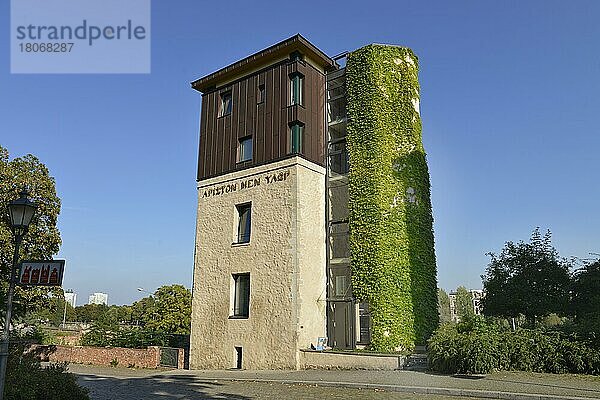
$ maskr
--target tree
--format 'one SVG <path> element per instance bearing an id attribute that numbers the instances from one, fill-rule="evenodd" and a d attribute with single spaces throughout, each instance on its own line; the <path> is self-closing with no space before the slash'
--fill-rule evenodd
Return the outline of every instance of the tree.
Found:
<path id="1" fill-rule="evenodd" d="M 438 288 L 438 310 L 440 318 L 440 323 L 445 323 L 451 321 L 450 303 L 450 298 L 443 288 Z"/>
<path id="2" fill-rule="evenodd" d="M 37 210 L 28 232 L 23 239 L 18 259 L 50 259 L 58 252 L 61 241 L 60 234 L 57 227 L 57 218 L 60 212 L 60 200 L 57 196 L 55 186 L 55 180 L 50 176 L 47 167 L 31 154 L 10 160 L 8 151 L 0 145 L 0 279 L 1 283 L 0 294 L 0 307 L 5 307 L 9 275 L 12 264 L 14 248 L 14 239 L 11 232 L 10 223 L 6 206 L 9 202 L 19 197 L 19 193 L 24 187 L 28 189 L 30 197 L 36 202 Z M 63 291 L 59 288 L 34 288 L 22 289 L 17 286 L 14 299 L 14 313 L 15 317 L 22 316 L 27 310 L 35 310 L 47 303 L 49 292 L 59 297 Z"/>
<path id="3" fill-rule="evenodd" d="M 533 325 L 538 318 L 546 316 L 552 313 L 562 314 L 566 312 L 569 299 L 569 288 L 570 282 L 569 265 L 565 260 L 560 258 L 558 253 L 551 243 L 551 234 L 549 230 L 542 238 L 537 227 L 533 232 L 529 244 L 522 241 L 517 243 L 507 242 L 499 255 L 488 253 L 491 259 L 482 278 L 486 296 L 482 301 L 484 314 L 492 316 L 516 317 L 520 314 L 525 316 L 529 324 Z"/>
<path id="4" fill-rule="evenodd" d="M 92 322 L 97 320 L 101 318 L 109 309 L 107 305 L 101 304 L 86 304 L 86 305 L 75 307 L 76 317 L 77 322 Z"/>
<path id="5" fill-rule="evenodd" d="M 473 297 L 470 291 L 469 291 L 463 286 L 458 286 L 456 293 L 456 299 L 455 301 L 456 313 L 460 320 L 464 320 L 475 315 L 473 307 Z"/>
<path id="6" fill-rule="evenodd" d="M 148 297 L 145 297 L 140 300 L 133 303 L 131 307 L 131 322 L 136 325 L 144 325 L 147 317 L 150 313 L 154 304 L 154 299 L 153 295 Z"/>
<path id="7" fill-rule="evenodd" d="M 118 306 L 116 305 L 112 305 L 108 308 L 107 312 L 112 318 L 116 320 L 120 323 L 129 323 L 131 320 L 131 307 L 127 305 Z"/>
<path id="8" fill-rule="evenodd" d="M 61 297 L 50 297 L 46 306 L 34 312 L 27 314 L 27 319 L 35 324 L 44 321 L 50 322 L 53 326 L 61 326 L 64 316 L 66 321 L 74 321 L 76 317 L 75 309 Z M 65 306 L 66 308 L 66 316 L 65 313 Z"/>
<path id="9" fill-rule="evenodd" d="M 147 329 L 174 334 L 189 334 L 191 321 L 191 293 L 188 289 L 181 285 L 175 284 L 176 285 L 164 286 L 157 289 L 154 295 L 154 300 L 153 304 L 150 308 L 150 313 L 143 316 L 143 320 Z"/>
<path id="10" fill-rule="evenodd" d="M 85 346 L 98 346 L 102 347 L 111 345 L 115 338 L 119 337 L 120 329 L 116 315 L 108 312 L 108 307 L 105 306 L 104 312 L 99 315 L 92 323 L 89 330 L 81 337 L 81 344 Z"/>
<path id="11" fill-rule="evenodd" d="M 588 263 L 581 269 L 575 273 L 573 280 L 572 295 L 570 310 L 575 317 L 575 321 L 583 330 L 600 334 L 600 259 L 594 262 Z"/>

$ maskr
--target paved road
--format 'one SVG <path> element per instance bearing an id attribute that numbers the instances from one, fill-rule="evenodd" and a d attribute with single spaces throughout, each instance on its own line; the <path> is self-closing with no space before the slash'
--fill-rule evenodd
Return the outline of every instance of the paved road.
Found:
<path id="1" fill-rule="evenodd" d="M 90 389 L 90 399 L 95 400 L 114 400 L 118 399 L 153 400 L 179 399 L 183 400 L 218 399 L 247 400 L 254 399 L 277 400 L 308 399 L 381 400 L 385 399 L 396 400 L 412 399 L 445 400 L 453 400 L 461 398 L 430 395 L 416 395 L 405 393 L 388 392 L 381 390 L 367 390 L 361 389 L 321 387 L 313 385 L 255 382 L 237 382 L 207 381 L 199 379 L 183 382 L 179 379 L 135 378 L 123 379 L 88 377 L 82 377 L 79 382 Z"/>
<path id="2" fill-rule="evenodd" d="M 191 375 L 176 375 L 172 376 L 160 373 L 148 374 L 125 371 L 110 371 L 113 375 L 123 372 L 125 376 L 120 377 L 110 376 L 105 376 L 107 371 L 101 371 L 94 370 L 82 371 L 83 368 L 75 368 L 80 384 L 90 389 L 90 399 L 95 400 L 115 400 L 119 399 L 128 400 L 163 400 L 172 399 L 189 400 L 219 399 L 242 400 L 258 399 L 271 400 L 315 399 L 364 400 L 406 400 L 410 399 L 423 400 L 467 400 L 467 398 L 392 392 L 379 389 L 361 389 L 326 387 L 315 384 L 295 384 L 276 382 L 237 381 L 225 380 L 215 380 L 205 379 Z"/>
<path id="3" fill-rule="evenodd" d="M 490 375 L 482 379 L 464 379 L 448 376 L 406 371 L 211 371 L 136 370 L 132 369 L 71 365 L 70 370 L 78 375 L 79 383 L 89 388 L 92 400 L 143 399 L 151 400 L 186 399 L 278 399 L 290 400 L 297 399 L 410 399 L 453 400 L 466 399 L 467 394 L 471 398 L 540 399 L 577 398 L 600 399 L 600 378 L 568 375 L 513 373 L 499 373 Z M 423 389 L 436 390 L 437 395 L 423 394 Z"/>

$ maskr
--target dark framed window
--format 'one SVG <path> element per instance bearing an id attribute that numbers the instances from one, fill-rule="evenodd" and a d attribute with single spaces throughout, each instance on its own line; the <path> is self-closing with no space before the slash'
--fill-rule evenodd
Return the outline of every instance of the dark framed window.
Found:
<path id="1" fill-rule="evenodd" d="M 222 92 L 220 95 L 221 103 L 219 112 L 219 116 L 223 116 L 231 114 L 232 110 L 232 95 L 231 91 L 226 91 L 228 92 Z"/>
<path id="2" fill-rule="evenodd" d="M 330 162 L 330 167 L 331 171 L 340 174 L 345 174 L 349 172 L 349 153 L 348 155 L 345 139 L 342 141 L 339 140 L 335 143 L 331 143 L 329 152 Z"/>
<path id="3" fill-rule="evenodd" d="M 233 274 L 234 293 L 233 304 L 233 317 L 242 318 L 248 318 L 249 314 L 250 288 L 250 273 L 244 273 L 242 274 Z"/>
<path id="4" fill-rule="evenodd" d="M 297 51 L 293 51 L 295 52 L 290 53 L 290 60 L 293 61 L 301 61 L 304 59 L 303 54 Z"/>
<path id="5" fill-rule="evenodd" d="M 239 139 L 238 148 L 238 162 L 242 162 L 252 160 L 253 152 L 253 145 L 252 136 L 246 136 L 246 137 Z"/>
<path id="6" fill-rule="evenodd" d="M 241 204 L 236 206 L 238 214 L 238 222 L 237 239 L 237 243 L 249 243 L 250 239 L 251 229 L 251 203 L 247 203 L 245 204 Z"/>
<path id="7" fill-rule="evenodd" d="M 291 105 L 303 105 L 303 96 L 304 76 L 299 73 L 295 73 L 290 76 L 290 95 L 291 93 L 290 102 Z"/>
<path id="8" fill-rule="evenodd" d="M 265 96 L 266 92 L 265 91 L 265 86 L 266 85 L 262 84 L 258 86 L 257 97 L 257 103 L 261 103 L 265 102 Z"/>
<path id="9" fill-rule="evenodd" d="M 304 125 L 298 122 L 295 122 L 290 125 L 290 153 L 301 153 L 303 148 L 303 143 Z"/>
<path id="10" fill-rule="evenodd" d="M 336 267 L 338 266 L 330 268 L 331 289 L 330 296 L 340 300 L 343 299 L 350 299 L 352 296 L 351 277 L 351 273 L 349 267 Z"/>

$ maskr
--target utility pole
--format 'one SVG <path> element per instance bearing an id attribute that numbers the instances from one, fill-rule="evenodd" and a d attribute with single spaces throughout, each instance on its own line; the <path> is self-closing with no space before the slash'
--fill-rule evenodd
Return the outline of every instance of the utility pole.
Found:
<path id="1" fill-rule="evenodd" d="M 67 306 L 67 302 L 65 298 L 64 303 L 64 309 L 62 325 L 63 330 L 64 330 L 66 326 L 66 322 Z"/>

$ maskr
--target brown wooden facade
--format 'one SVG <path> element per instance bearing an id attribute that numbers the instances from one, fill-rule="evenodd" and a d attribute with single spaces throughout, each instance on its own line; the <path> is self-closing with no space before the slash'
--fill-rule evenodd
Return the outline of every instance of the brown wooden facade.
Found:
<path id="1" fill-rule="evenodd" d="M 303 142 L 302 149 L 298 154 L 311 161 L 321 165 L 325 164 L 324 151 L 326 132 L 325 105 L 325 74 L 310 62 L 294 55 L 307 49 L 303 46 L 298 46 L 292 39 L 297 40 L 297 36 L 279 44 L 279 50 L 288 52 L 289 57 L 273 62 L 272 58 L 259 57 L 271 48 L 252 56 L 260 69 L 243 76 L 234 81 L 221 84 L 214 79 L 208 84 L 192 86 L 203 93 L 202 102 L 198 171 L 197 179 L 202 180 L 211 177 L 281 159 L 292 155 L 290 125 L 296 123 L 303 125 Z M 301 105 L 291 105 L 291 88 L 290 77 L 300 73 L 303 77 L 303 101 Z M 253 152 L 251 160 L 238 162 L 238 153 L 241 139 L 252 135 L 252 144 Z M 232 102 L 231 113 L 221 116 L 222 94 L 231 92 Z M 219 75 L 225 70 L 235 72 L 236 63 L 212 75 Z M 333 61 L 324 55 L 321 64 L 333 66 Z M 259 87 L 264 87 L 264 101 L 259 101 Z M 196 82 L 204 82 L 212 80 L 210 75 Z"/>

